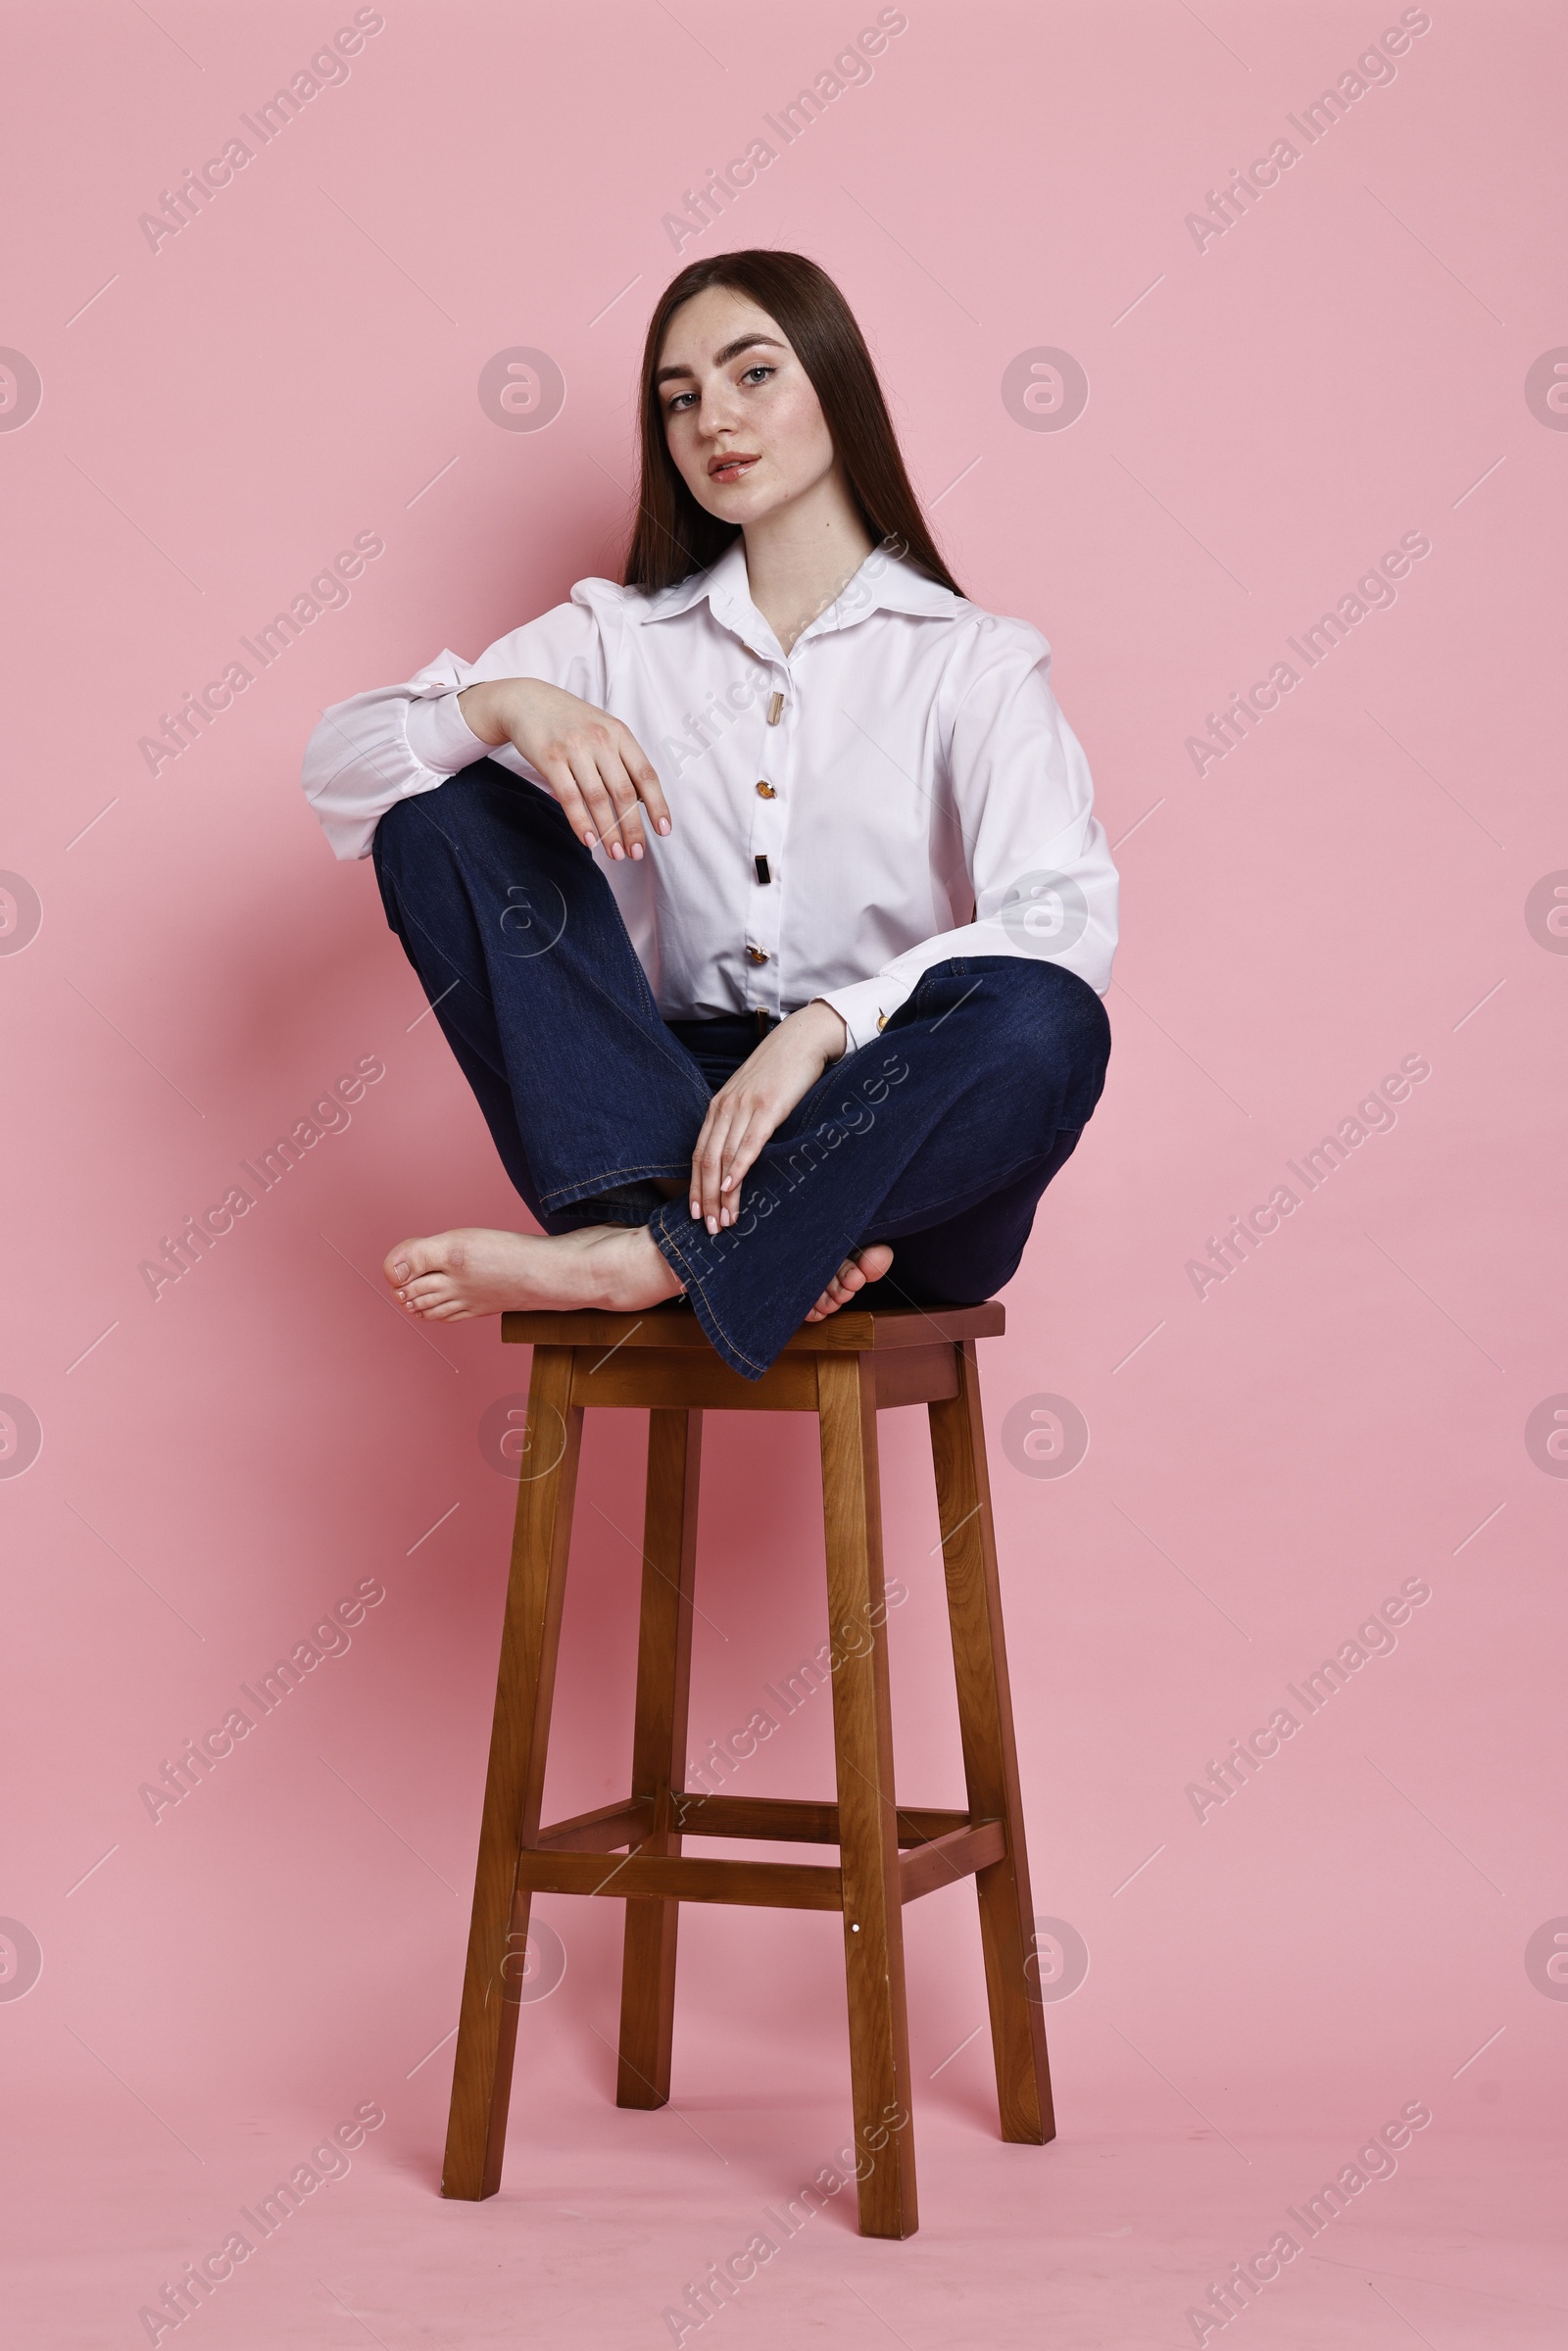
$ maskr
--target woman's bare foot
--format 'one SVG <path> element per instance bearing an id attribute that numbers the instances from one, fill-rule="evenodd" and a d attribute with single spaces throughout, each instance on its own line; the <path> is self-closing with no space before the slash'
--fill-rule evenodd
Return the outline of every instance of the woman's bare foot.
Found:
<path id="1" fill-rule="evenodd" d="M 683 1287 L 645 1227 L 600 1225 L 551 1238 L 471 1227 L 404 1242 L 389 1252 L 382 1270 L 408 1313 L 434 1321 L 473 1318 L 518 1308 L 594 1308 L 628 1311 L 651 1306 L 678 1294 Z"/>
<path id="2" fill-rule="evenodd" d="M 851 1301 L 856 1294 L 868 1282 L 882 1278 L 893 1261 L 894 1251 L 888 1245 L 868 1245 L 843 1263 L 806 1318 L 808 1323 L 822 1319 Z"/>

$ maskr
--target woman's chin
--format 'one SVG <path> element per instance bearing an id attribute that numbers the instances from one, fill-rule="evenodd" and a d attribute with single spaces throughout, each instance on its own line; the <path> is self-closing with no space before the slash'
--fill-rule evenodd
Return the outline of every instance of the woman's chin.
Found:
<path id="1" fill-rule="evenodd" d="M 743 477 L 732 484 L 716 483 L 710 479 L 703 479 L 701 485 L 689 484 L 698 503 L 706 512 L 724 522 L 744 526 L 758 522 L 789 501 L 790 492 Z"/>

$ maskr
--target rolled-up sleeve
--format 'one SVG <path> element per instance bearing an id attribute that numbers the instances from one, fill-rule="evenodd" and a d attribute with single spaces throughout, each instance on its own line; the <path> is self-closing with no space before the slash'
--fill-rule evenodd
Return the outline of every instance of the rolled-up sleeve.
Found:
<path id="1" fill-rule="evenodd" d="M 1051 649 L 1027 622 L 986 616 L 982 619 L 969 660 L 956 668 L 946 750 L 951 804 L 964 843 L 964 862 L 976 904 L 972 922 L 935 935 L 890 960 L 877 974 L 823 996 L 846 1022 L 851 1052 L 864 1045 L 906 1001 L 926 969 L 948 958 L 1004 955 L 1053 960 L 1073 971 L 1102 995 L 1108 988 L 1117 932 L 1117 877 L 1102 829 L 1093 813 L 1093 785 L 1085 754 L 1058 708 L 1049 681 Z"/>
<path id="2" fill-rule="evenodd" d="M 307 746 L 303 766 L 304 789 L 338 858 L 350 860 L 368 856 L 379 819 L 397 801 L 436 789 L 466 765 L 492 754 L 466 724 L 456 698 L 469 685 L 507 677 L 530 677 L 557 685 L 601 708 L 606 698 L 606 664 L 599 599 L 574 598 L 494 642 L 472 664 L 447 650 L 406 682 L 358 695 L 325 710 Z M 527 775 L 533 773 L 514 752 L 507 751 L 506 761 Z"/>

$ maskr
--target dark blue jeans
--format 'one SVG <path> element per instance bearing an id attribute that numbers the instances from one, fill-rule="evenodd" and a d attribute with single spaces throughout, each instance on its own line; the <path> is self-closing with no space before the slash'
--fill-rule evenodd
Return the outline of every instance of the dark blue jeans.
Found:
<path id="1" fill-rule="evenodd" d="M 606 879 L 550 796 L 484 759 L 434 791 L 397 803 L 380 821 L 372 851 L 385 908 L 480 1104 L 511 1181 L 547 1233 L 593 1223 L 648 1224 L 716 1351 L 745 1378 L 760 1378 L 847 1255 L 872 1241 L 896 1245 L 892 1274 L 859 1294 L 871 1305 L 973 1302 L 990 1296 L 1015 1273 L 1041 1193 L 1071 1152 L 1101 1094 L 1110 1042 L 1104 1009 L 1089 985 L 1048 960 L 1007 956 L 954 957 L 930 969 L 874 1041 L 830 1066 L 775 1133 L 742 1182 L 739 1220 L 714 1236 L 691 1216 L 684 1188 L 710 1095 L 758 1044 L 755 1016 L 664 1022 Z M 682 1195 L 666 1200 L 655 1179 L 679 1179 Z"/>

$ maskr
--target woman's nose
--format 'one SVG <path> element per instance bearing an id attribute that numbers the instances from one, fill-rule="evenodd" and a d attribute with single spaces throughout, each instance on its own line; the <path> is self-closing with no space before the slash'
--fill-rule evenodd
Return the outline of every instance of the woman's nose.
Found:
<path id="1" fill-rule="evenodd" d="M 739 420 L 735 401 L 726 386 L 715 390 L 704 392 L 699 411 L 700 425 L 705 434 L 715 435 L 723 431 L 737 429 Z"/>

